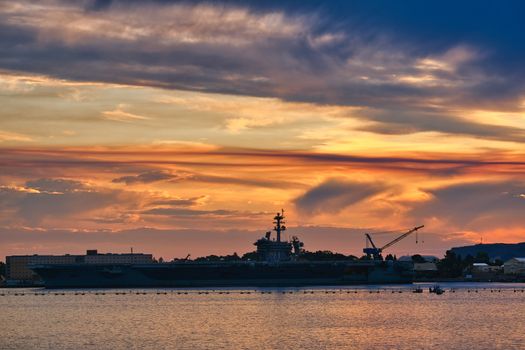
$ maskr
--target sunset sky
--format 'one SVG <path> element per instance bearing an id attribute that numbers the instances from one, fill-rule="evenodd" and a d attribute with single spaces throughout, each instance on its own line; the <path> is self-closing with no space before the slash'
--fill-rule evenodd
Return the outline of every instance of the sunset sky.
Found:
<path id="1" fill-rule="evenodd" d="M 397 254 L 442 254 L 451 246 L 482 242 L 525 242 L 525 3 L 521 1 L 261 1 L 257 2 L 111 1 L 56 1 L 0 1 L 0 261 L 4 255 L 81 253 L 88 249 L 110 252 L 142 251 L 166 258 L 252 251 L 254 240 L 271 228 L 272 215 L 284 208 L 289 229 L 286 236 L 299 235 L 308 250 L 327 249 L 360 256 L 364 243 L 363 233 L 377 231 L 403 232 L 417 225 L 425 225 L 417 241 L 412 236 L 390 250 Z M 377 235 L 379 245 L 394 237 Z"/>

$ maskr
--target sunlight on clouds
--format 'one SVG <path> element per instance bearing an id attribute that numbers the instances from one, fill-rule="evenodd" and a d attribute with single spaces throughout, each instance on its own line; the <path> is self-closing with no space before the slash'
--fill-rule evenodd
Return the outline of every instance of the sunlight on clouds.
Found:
<path id="1" fill-rule="evenodd" d="M 233 225 L 240 230 L 266 226 L 268 214 L 283 206 L 292 225 L 324 225 L 342 227 L 369 227 L 389 229 L 403 227 L 422 221 L 430 228 L 447 233 L 464 230 L 460 225 L 452 226 L 445 216 L 447 208 L 462 199 L 461 194 L 450 197 L 456 187 L 460 190 L 463 183 L 481 183 L 478 187 L 469 189 L 481 205 L 492 198 L 499 189 L 506 189 L 520 200 L 523 193 L 504 171 L 499 177 L 492 174 L 500 170 L 520 169 L 518 164 L 483 164 L 483 156 L 472 154 L 421 153 L 390 154 L 388 149 L 378 157 L 355 156 L 343 157 L 344 152 L 332 153 L 215 148 L 194 144 L 175 143 L 150 146 L 53 148 L 5 150 L 0 161 L 7 166 L 0 179 L 11 184 L 0 189 L 0 206 L 10 203 L 10 210 L 0 214 L 2 220 L 31 227 L 56 227 L 89 230 L 103 229 L 118 230 L 140 226 L 158 229 L 191 229 L 197 221 L 201 229 L 226 229 Z M 336 203 L 332 210 L 327 206 L 315 210 L 315 215 L 303 215 L 294 208 L 294 201 L 308 193 L 320 197 L 328 203 Z M 336 191 L 324 191 L 331 179 L 337 179 Z M 62 214 L 58 222 L 49 213 L 51 209 Z M 499 183 L 497 187 L 485 183 L 488 176 Z M 361 187 L 371 189 L 360 196 L 354 192 Z M 523 157 L 511 158 L 500 157 L 499 160 L 519 161 Z M 36 168 L 28 173 L 20 172 L 24 167 Z M 413 211 L 423 207 L 421 214 Z M 512 195 L 505 199 L 510 203 Z"/>
<path id="2" fill-rule="evenodd" d="M 445 152 L 466 151 L 490 147 L 495 149 L 510 150 L 516 148 L 512 141 L 479 139 L 463 135 L 446 135 L 447 142 L 443 142 L 443 133 L 427 131 L 412 132 L 410 138 L 405 135 L 386 135 L 362 130 L 376 123 L 368 120 L 368 115 L 375 110 L 358 106 L 344 106 L 285 101 L 280 99 L 182 91 L 169 91 L 146 87 L 140 88 L 113 84 L 73 82 L 41 76 L 5 74 L 0 75 L 0 88 L 12 94 L 17 94 L 17 98 L 0 97 L 4 104 L 3 126 L 0 141 L 12 143 L 36 140 L 44 144 L 91 144 L 95 139 L 98 144 L 203 144 L 207 147 L 227 146 L 250 147 L 254 144 L 266 144 L 270 133 L 273 138 L 272 147 L 308 149 L 330 152 L 359 153 L 378 152 L 391 153 L 408 151 L 413 148 Z M 472 122 L 525 128 L 523 114 L 519 112 L 504 112 L 467 109 L 459 110 L 443 110 L 443 112 L 459 115 Z M 109 134 L 102 132 L 107 126 L 104 119 L 122 123 L 117 134 Z M 34 97 L 39 99 L 38 106 L 33 105 Z M 26 122 L 16 116 L 24 113 Z M 434 99 L 430 103 L 443 103 Z M 122 102 L 115 106 L 115 100 Z"/>
<path id="3" fill-rule="evenodd" d="M 339 128 L 331 126 L 324 129 L 306 131 L 299 136 L 311 140 L 320 140 L 313 148 L 321 152 L 374 154 L 378 152 L 381 154 L 396 154 L 400 152 L 409 152 L 415 149 L 422 151 L 426 150 L 437 152 L 462 153 L 469 151 L 474 152 L 478 149 L 489 147 L 496 149 L 501 148 L 505 149 L 513 147 L 512 143 L 505 144 L 499 141 L 494 141 L 478 140 L 466 137 L 456 136 L 444 136 L 440 133 L 434 132 L 422 132 L 411 134 L 409 139 L 406 135 L 378 135 L 373 133 L 362 131 L 352 131 L 350 127 L 346 126 L 342 123 Z M 447 140 L 447 142 L 439 142 L 438 140 Z"/>
<path id="4" fill-rule="evenodd" d="M 302 120 L 321 120 L 348 118 L 362 109 L 358 107 L 349 107 L 330 105 L 320 105 L 308 103 L 288 102 L 273 98 L 244 97 L 227 95 L 196 93 L 179 93 L 174 96 L 166 95 L 160 96 L 154 100 L 160 103 L 178 105 L 191 110 L 219 113 L 225 117 L 226 129 L 232 132 L 237 133 L 245 129 L 290 123 Z M 347 124 L 359 125 L 359 122 L 346 120 Z"/>
<path id="5" fill-rule="evenodd" d="M 231 118 L 226 121 L 226 129 L 233 133 L 238 133 L 243 130 L 250 128 L 261 127 L 278 124 L 282 123 L 284 119 L 282 118 L 257 118 L 259 119 L 251 118 L 246 118 L 242 117 L 240 118 Z"/>
<path id="6" fill-rule="evenodd" d="M 479 53 L 466 46 L 459 45 L 452 48 L 443 54 L 439 56 L 423 58 L 416 61 L 415 67 L 422 71 L 440 71 L 454 72 L 461 65 L 479 58 Z"/>
<path id="7" fill-rule="evenodd" d="M 293 36 L 304 31 L 304 19 L 289 18 L 281 12 L 261 14 L 252 13 L 247 8 L 204 4 L 191 5 L 178 3 L 161 6 L 147 5 L 141 7 L 116 4 L 104 12 L 86 12 L 81 8 L 58 2 L 53 6 L 41 6 L 30 2 L 22 4 L 5 4 L 0 7 L 0 13 L 9 14 L 9 21 L 36 28 L 40 31 L 39 39 L 43 42 L 61 41 L 67 44 L 75 44 L 80 42 L 116 39 L 123 42 L 142 41 L 146 46 L 170 45 L 174 43 L 206 43 L 238 45 L 245 45 L 259 39 L 276 39 Z M 153 23 L 149 18 L 156 18 Z"/>
<path id="8" fill-rule="evenodd" d="M 129 122 L 133 121 L 142 120 L 148 120 L 152 118 L 139 115 L 124 111 L 125 108 L 130 107 L 126 104 L 119 104 L 114 110 L 110 111 L 103 111 L 102 114 L 104 118 L 115 121 Z"/>
<path id="9" fill-rule="evenodd" d="M 447 87 L 468 86 L 468 83 L 456 75 L 453 76 L 461 66 L 479 58 L 479 54 L 468 47 L 459 45 L 438 56 L 421 58 L 415 61 L 414 67 L 420 74 L 405 74 L 395 75 L 395 79 L 400 82 L 418 86 L 439 87 Z M 478 76 L 477 79 L 483 79 L 483 76 Z"/>
<path id="10" fill-rule="evenodd" d="M 337 44 L 343 42 L 346 37 L 345 33 L 339 32 L 341 33 L 328 33 L 316 36 L 312 35 L 308 35 L 308 39 L 311 45 L 316 48 L 322 48 L 323 46 Z"/>
<path id="11" fill-rule="evenodd" d="M 219 149 L 218 145 L 209 144 L 204 142 L 191 141 L 171 140 L 155 140 L 151 143 L 154 145 L 166 146 L 170 146 L 178 148 L 185 148 L 193 150 L 210 151 Z"/>
<path id="12" fill-rule="evenodd" d="M 400 82 L 412 85 L 419 86 L 426 86 L 431 87 L 435 86 L 448 87 L 454 86 L 458 83 L 450 80 L 442 79 L 435 76 L 428 74 L 423 75 L 408 75 L 396 76 L 396 79 Z"/>
<path id="13" fill-rule="evenodd" d="M 41 191 L 40 190 L 28 187 L 20 186 L 0 186 L 0 190 L 12 190 L 17 192 L 26 193 L 41 193 Z"/>
<path id="14" fill-rule="evenodd" d="M 488 124 L 503 125 L 525 129 L 525 112 L 519 111 L 508 111 L 486 110 L 480 110 L 473 109 L 469 110 L 459 110 L 458 113 L 460 113 L 470 120 L 482 121 Z"/>
<path id="15" fill-rule="evenodd" d="M 440 70 L 451 71 L 452 69 L 448 63 L 436 59 L 428 58 L 424 58 L 417 61 L 415 67 L 421 70 Z"/>
<path id="16" fill-rule="evenodd" d="M 33 142 L 34 140 L 30 137 L 29 136 L 17 133 L 9 132 L 4 131 L 0 130 L 0 142 L 8 141 L 27 142 Z"/>
<path id="17" fill-rule="evenodd" d="M 59 79 L 44 75 L 32 74 L 33 75 L 16 72 L 12 72 L 0 70 L 0 89 L 8 91 L 10 90 L 18 93 L 31 92 L 37 87 L 50 87 L 54 88 L 67 87 L 77 87 L 81 88 L 92 87 L 115 87 L 119 84 L 102 83 L 98 82 L 80 82 L 71 80 Z"/>

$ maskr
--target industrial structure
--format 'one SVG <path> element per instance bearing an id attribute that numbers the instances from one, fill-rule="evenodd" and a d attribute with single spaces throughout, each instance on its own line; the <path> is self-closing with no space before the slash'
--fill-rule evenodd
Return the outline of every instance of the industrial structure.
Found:
<path id="1" fill-rule="evenodd" d="M 371 235 L 369 233 L 365 233 L 366 248 L 362 249 L 369 259 L 379 260 L 383 260 L 382 253 L 385 249 L 390 247 L 408 236 L 413 233 L 424 227 L 424 225 L 421 225 L 410 230 L 404 233 L 398 237 L 382 246 L 383 247 L 378 248 L 372 239 Z M 371 245 L 371 247 L 368 246 Z"/>
<path id="2" fill-rule="evenodd" d="M 154 262 L 152 254 L 133 253 L 117 254 L 99 254 L 97 250 L 87 250 L 86 255 L 15 255 L 6 257 L 6 280 L 8 284 L 33 284 L 39 281 L 40 277 L 32 270 L 29 267 L 33 265 L 55 265 L 78 264 L 145 264 Z"/>

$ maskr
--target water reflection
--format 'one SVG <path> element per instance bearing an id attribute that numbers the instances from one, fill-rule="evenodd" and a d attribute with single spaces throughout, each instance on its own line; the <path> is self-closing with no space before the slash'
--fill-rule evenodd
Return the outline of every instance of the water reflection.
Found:
<path id="1" fill-rule="evenodd" d="M 525 324 L 525 293 L 520 292 L 525 285 L 467 284 L 441 284 L 447 292 L 442 295 L 410 293 L 413 286 L 281 289 L 109 290 L 44 291 L 40 290 L 0 290 L 0 308 L 4 322 L 0 344 L 0 349 L 127 349 L 131 348 L 184 349 L 441 349 L 520 349 L 525 340 L 522 330 Z M 450 293 L 452 287 L 456 292 Z"/>

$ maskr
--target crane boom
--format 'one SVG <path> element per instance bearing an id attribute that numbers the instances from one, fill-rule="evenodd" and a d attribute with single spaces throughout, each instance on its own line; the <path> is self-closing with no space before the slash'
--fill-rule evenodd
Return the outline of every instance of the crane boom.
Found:
<path id="1" fill-rule="evenodd" d="M 374 249 L 378 249 L 377 248 L 373 241 L 371 237 L 368 233 L 365 233 L 365 235 L 367 239 Z"/>
<path id="2" fill-rule="evenodd" d="M 424 227 L 424 225 L 414 227 L 414 228 L 404 233 L 398 237 L 386 244 L 381 248 L 377 248 L 372 239 L 369 233 L 364 233 L 367 241 L 367 247 L 362 250 L 369 258 L 372 257 L 377 260 L 382 260 L 381 254 L 383 250 L 395 244 L 409 235 L 418 230 Z M 368 248 L 368 241 L 372 246 L 372 248 Z"/>
<path id="3" fill-rule="evenodd" d="M 393 245 L 406 237 L 416 231 L 424 227 L 424 225 L 420 225 L 422 226 L 415 227 L 388 243 L 381 248 L 379 249 L 382 250 L 383 250 Z"/>

